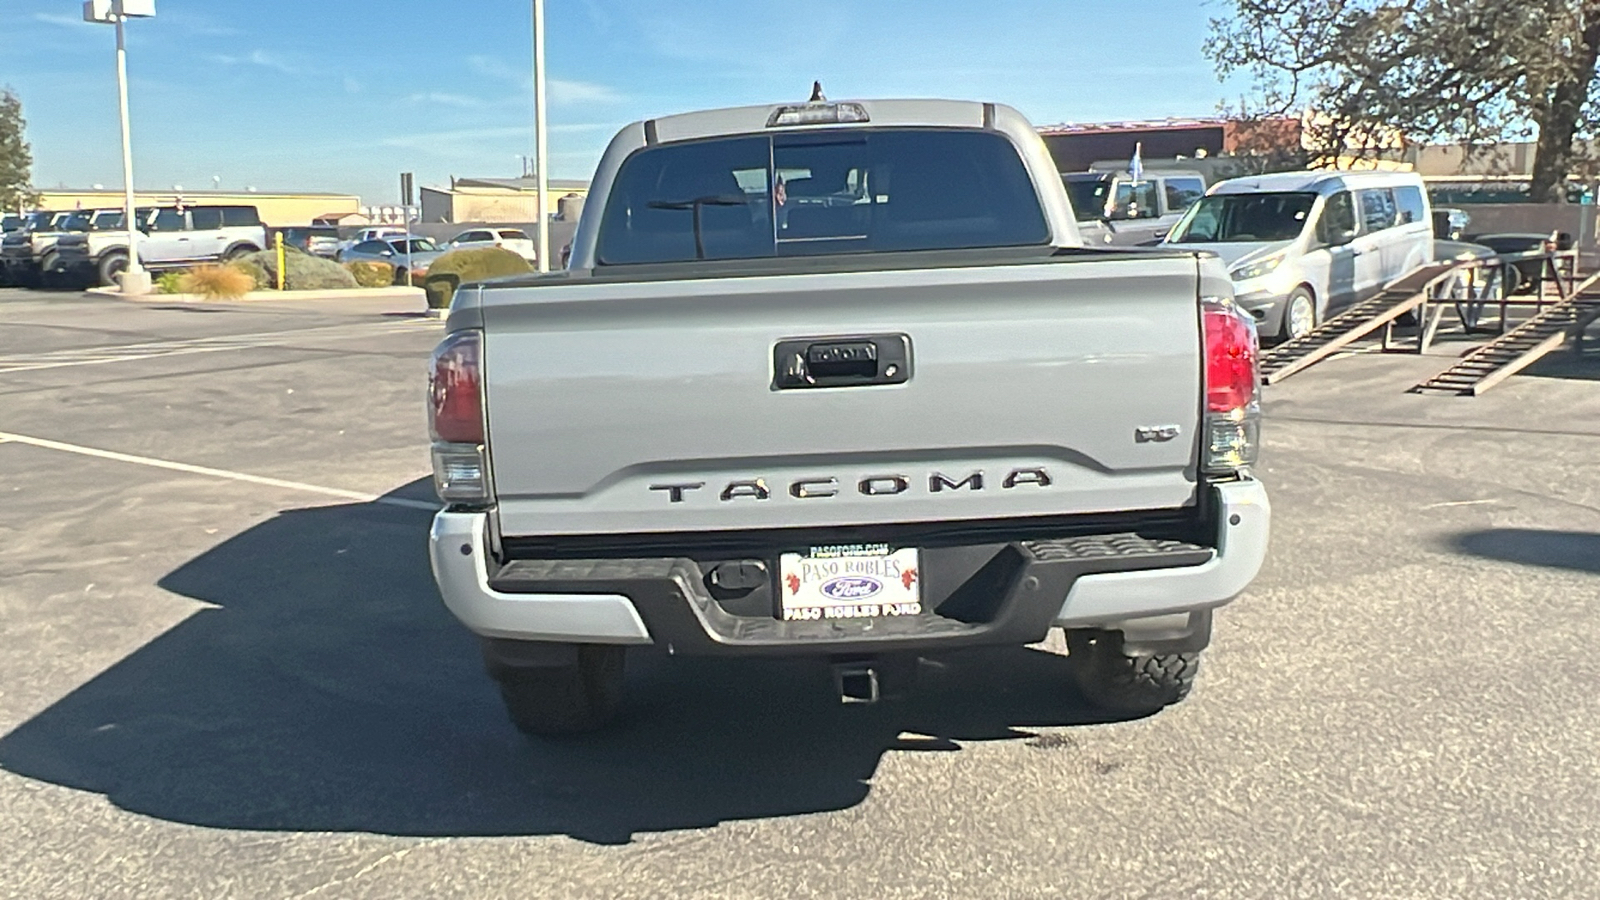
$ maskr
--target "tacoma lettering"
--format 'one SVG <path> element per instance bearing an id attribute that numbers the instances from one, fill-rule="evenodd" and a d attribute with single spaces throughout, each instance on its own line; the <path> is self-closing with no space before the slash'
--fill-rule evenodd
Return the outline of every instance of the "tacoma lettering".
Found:
<path id="1" fill-rule="evenodd" d="M 929 476 L 929 492 L 938 493 L 947 490 L 958 490 L 964 487 L 974 491 L 982 491 L 984 483 L 982 471 L 977 471 L 958 482 L 954 481 L 939 473 L 934 473 Z"/>

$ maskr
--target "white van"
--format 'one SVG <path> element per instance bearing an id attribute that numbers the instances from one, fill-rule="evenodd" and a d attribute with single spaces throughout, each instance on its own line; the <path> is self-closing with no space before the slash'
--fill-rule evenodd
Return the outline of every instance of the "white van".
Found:
<path id="1" fill-rule="evenodd" d="M 1430 206 L 1422 178 L 1411 172 L 1287 172 L 1220 181 L 1175 224 L 1165 244 L 1217 253 L 1229 267 L 1239 304 L 1254 316 L 1262 334 L 1287 339 L 1309 332 L 1330 313 L 1374 294 L 1409 271 L 1433 259 Z"/>

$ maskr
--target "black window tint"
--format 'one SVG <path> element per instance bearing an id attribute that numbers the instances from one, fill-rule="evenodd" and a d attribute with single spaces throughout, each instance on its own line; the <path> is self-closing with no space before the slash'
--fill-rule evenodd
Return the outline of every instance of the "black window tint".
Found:
<path id="1" fill-rule="evenodd" d="M 1215 194 L 1196 202 L 1174 228 L 1168 238 L 1171 243 L 1258 242 L 1291 240 L 1301 234 L 1316 198 L 1316 194 L 1295 192 Z"/>
<path id="2" fill-rule="evenodd" d="M 256 207 L 243 206 L 239 207 L 222 207 L 222 224 L 227 227 L 248 227 L 259 226 L 261 222 Z"/>
<path id="3" fill-rule="evenodd" d="M 1388 189 L 1368 189 L 1360 192 L 1362 218 L 1364 230 L 1370 233 L 1391 227 L 1395 224 L 1396 214 L 1394 198 Z"/>
<path id="4" fill-rule="evenodd" d="M 1325 204 L 1318 226 L 1318 237 L 1323 244 L 1341 244 L 1356 232 L 1356 218 L 1353 197 L 1349 192 L 1341 192 L 1329 197 Z"/>
<path id="5" fill-rule="evenodd" d="M 151 232 L 174 232 L 186 230 L 185 214 L 174 209 L 164 209 L 157 210 L 155 217 L 151 222 L 150 228 Z"/>
<path id="6" fill-rule="evenodd" d="M 379 240 L 369 240 L 357 244 L 352 251 L 363 254 L 378 255 L 393 250 L 387 242 Z"/>
<path id="7" fill-rule="evenodd" d="M 215 207 L 195 207 L 190 210 L 194 230 L 215 230 L 222 228 L 223 218 L 222 209 Z"/>
<path id="8" fill-rule="evenodd" d="M 718 139 L 650 148 L 637 152 L 621 167 L 602 218 L 598 254 L 604 264 L 747 258 L 866 251 L 922 250 L 1045 244 L 1049 232 L 1030 179 L 1015 148 L 1002 135 L 976 131 L 851 130 Z"/>
<path id="9" fill-rule="evenodd" d="M 1394 189 L 1394 196 L 1399 213 L 1399 224 L 1409 224 L 1428 221 L 1422 190 L 1414 186 L 1404 186 Z"/>
<path id="10" fill-rule="evenodd" d="M 504 230 L 499 232 L 500 237 L 505 240 L 530 240 L 529 236 L 524 232 L 517 230 Z"/>
<path id="11" fill-rule="evenodd" d="M 1112 179 L 1108 176 L 1089 176 L 1067 175 L 1062 177 L 1077 221 L 1081 222 L 1098 220 L 1105 215 L 1108 196 L 1111 189 Z"/>
<path id="12" fill-rule="evenodd" d="M 1164 182 L 1166 204 L 1168 213 L 1177 213 L 1183 211 L 1204 196 L 1205 190 L 1204 182 L 1197 178 L 1166 178 Z"/>

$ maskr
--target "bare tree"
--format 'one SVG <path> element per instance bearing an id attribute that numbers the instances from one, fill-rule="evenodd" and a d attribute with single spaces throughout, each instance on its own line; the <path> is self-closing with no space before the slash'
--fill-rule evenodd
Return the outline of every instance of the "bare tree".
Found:
<path id="1" fill-rule="evenodd" d="M 1567 177 L 1588 163 L 1578 141 L 1596 131 L 1596 64 L 1600 49 L 1600 0 L 1247 0 L 1229 0 L 1228 14 L 1211 21 L 1212 38 L 1205 49 L 1222 77 L 1248 73 L 1256 93 L 1248 102 L 1254 112 L 1284 114 L 1309 109 L 1308 137 L 1318 162 L 1379 156 L 1408 141 L 1450 142 L 1474 149 L 1498 141 L 1532 138 L 1536 145 L 1532 177 L 1532 197 L 1538 201 L 1561 202 Z"/>

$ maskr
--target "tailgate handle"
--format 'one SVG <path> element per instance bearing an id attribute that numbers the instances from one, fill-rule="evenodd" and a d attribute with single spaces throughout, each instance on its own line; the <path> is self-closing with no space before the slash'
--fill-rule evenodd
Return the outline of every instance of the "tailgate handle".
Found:
<path id="1" fill-rule="evenodd" d="M 876 345 L 868 341 L 814 344 L 807 348 L 805 356 L 808 369 L 814 378 L 838 378 L 842 377 L 871 378 L 878 374 L 878 355 Z"/>
<path id="2" fill-rule="evenodd" d="M 774 348 L 774 390 L 899 384 L 908 381 L 910 376 L 910 340 L 905 334 L 800 338 L 779 341 Z"/>

